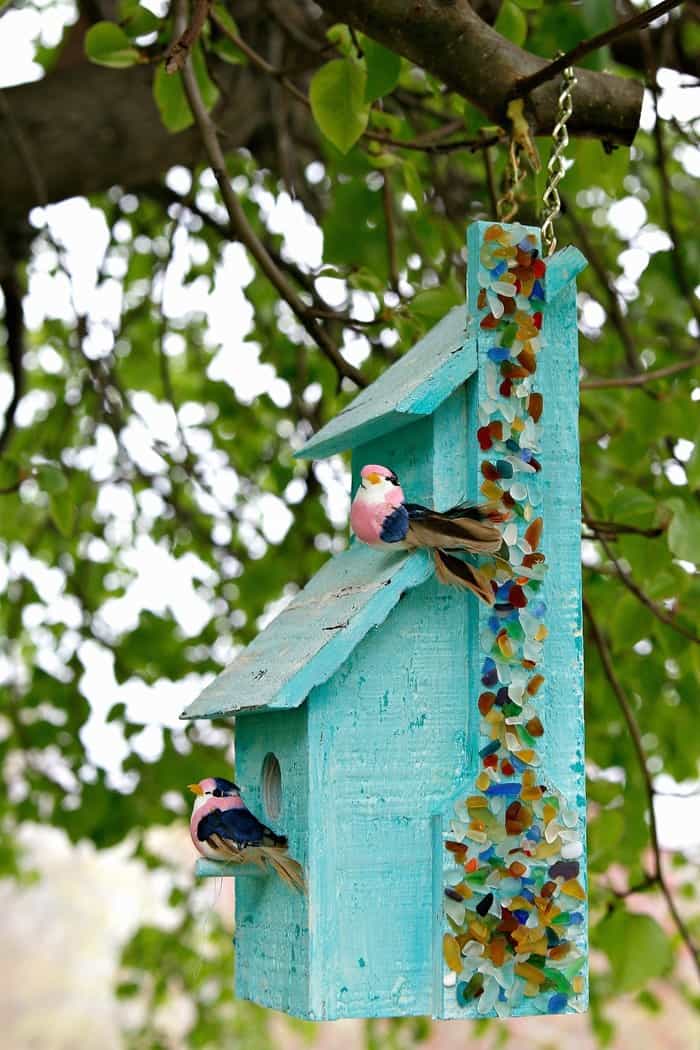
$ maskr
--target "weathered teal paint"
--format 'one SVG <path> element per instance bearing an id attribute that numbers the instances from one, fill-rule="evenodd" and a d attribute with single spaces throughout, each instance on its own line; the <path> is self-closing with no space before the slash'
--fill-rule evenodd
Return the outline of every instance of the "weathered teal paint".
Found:
<path id="1" fill-rule="evenodd" d="M 356 447 L 432 414 L 449 394 L 463 384 L 476 367 L 475 347 L 466 345 L 464 307 L 455 307 L 408 352 L 369 387 L 363 391 L 336 417 L 311 438 L 296 455 L 302 458 L 321 458 Z"/>
<path id="2" fill-rule="evenodd" d="M 238 996 L 309 1019 L 419 1015 L 472 1017 L 476 1008 L 456 1008 L 443 987 L 443 828 L 453 800 L 473 776 L 478 762 L 478 608 L 475 598 L 438 586 L 426 554 L 381 554 L 356 544 L 329 561 L 292 603 L 182 715 L 189 718 L 236 714 L 236 778 L 253 813 L 290 838 L 290 853 L 303 863 L 309 890 L 303 898 L 274 878 L 245 870 L 236 884 L 236 989 Z M 476 408 L 484 386 L 476 364 L 489 343 L 475 323 L 475 254 L 483 223 L 470 230 L 468 311 L 454 310 L 414 348 L 307 444 L 299 455 L 318 456 L 353 448 L 353 488 L 362 465 L 379 461 L 396 469 L 410 498 L 442 508 L 468 497 L 477 499 Z M 538 382 L 545 398 L 547 421 L 542 457 L 550 635 L 547 643 L 546 748 L 543 768 L 569 798 L 584 807 L 582 723 L 575 276 L 584 261 L 574 249 L 566 249 L 549 262 L 547 343 L 538 363 Z M 261 779 L 263 762 L 270 751 L 280 760 L 283 808 L 275 821 L 265 809 Z M 199 861 L 200 875 L 229 874 L 212 862 Z"/>

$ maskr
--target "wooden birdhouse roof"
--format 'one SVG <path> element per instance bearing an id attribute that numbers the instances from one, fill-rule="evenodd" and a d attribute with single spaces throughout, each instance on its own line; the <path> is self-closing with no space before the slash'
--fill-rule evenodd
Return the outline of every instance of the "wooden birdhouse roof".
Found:
<path id="1" fill-rule="evenodd" d="M 465 305 L 455 307 L 414 346 L 359 395 L 330 422 L 310 438 L 304 447 L 295 454 L 300 458 L 322 458 L 350 449 L 420 418 L 428 416 L 477 369 L 476 345 L 467 338 Z"/>
<path id="2" fill-rule="evenodd" d="M 433 573 L 431 562 L 424 552 L 378 552 L 360 544 L 353 544 L 350 548 L 329 560 L 275 620 L 186 708 L 181 717 L 187 719 L 229 716 L 241 712 L 263 709 L 275 710 L 298 707 L 313 688 L 331 677 L 370 630 L 383 622 L 404 592 L 424 582 Z"/>

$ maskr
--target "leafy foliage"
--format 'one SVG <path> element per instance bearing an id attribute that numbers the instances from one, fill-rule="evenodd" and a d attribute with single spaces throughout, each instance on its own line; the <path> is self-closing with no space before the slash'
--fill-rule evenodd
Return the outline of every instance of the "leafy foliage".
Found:
<path id="1" fill-rule="evenodd" d="M 187 783 L 230 762 L 231 727 L 163 723 L 157 757 L 142 748 L 142 727 L 159 724 L 152 708 L 181 681 L 192 682 L 191 693 L 254 636 L 260 618 L 345 542 L 344 523 L 327 515 L 341 463 L 312 468 L 293 461 L 291 451 L 346 403 L 354 390 L 309 338 L 261 270 L 251 269 L 241 290 L 229 286 L 230 231 L 211 174 L 200 167 L 155 185 L 107 189 L 90 200 L 92 222 L 104 240 L 91 304 L 81 306 L 67 294 L 75 273 L 56 233 L 36 228 L 30 255 L 19 260 L 18 273 L 33 297 L 49 287 L 63 291 L 25 331 L 26 397 L 0 463 L 0 569 L 9 579 L 0 618 L 3 713 L 0 756 L 11 791 L 2 801 L 1 870 L 16 875 L 15 830 L 23 822 L 47 822 L 105 848 L 132 836 L 137 854 L 150 866 L 168 866 L 149 847 L 150 830 L 184 821 L 177 799 Z M 700 260 L 695 237 L 697 200 L 687 160 L 698 142 L 692 125 L 670 120 L 608 156 L 599 142 L 572 142 L 558 239 L 577 243 L 592 262 L 580 281 L 582 455 L 586 504 L 584 586 L 641 733 L 647 765 L 641 766 L 597 646 L 586 637 L 586 680 L 593 940 L 608 966 L 594 984 L 594 1025 L 602 1040 L 611 1036 L 606 1009 L 612 997 L 642 989 L 652 977 L 672 980 L 698 1008 L 676 966 L 681 943 L 650 870 L 646 775 L 689 781 L 698 776 L 700 656 L 698 633 L 700 538 L 697 379 L 691 368 L 663 373 L 697 354 Z M 491 214 L 488 167 L 478 146 L 485 118 L 431 76 L 366 37 L 355 42 L 341 26 L 309 51 L 281 26 L 216 5 L 219 21 L 293 76 L 312 112 L 270 75 L 274 114 L 244 149 L 227 154 L 228 174 L 255 235 L 318 317 L 328 338 L 372 380 L 462 296 L 464 225 Z M 232 999 L 229 936 L 216 920 L 202 939 L 196 893 L 173 872 L 173 929 L 144 928 L 126 949 L 121 997 L 144 996 L 154 1009 L 129 1039 L 139 1048 L 165 1045 L 155 1008 L 177 992 L 195 1004 L 190 1046 L 274 1047 L 263 1011 Z M 120 7 L 120 24 L 99 22 L 87 32 L 83 46 L 92 61 L 117 68 L 153 59 L 155 99 L 166 127 L 175 134 L 193 123 L 181 83 L 157 61 L 173 37 L 173 24 L 129 0 Z M 610 5 L 506 0 L 495 28 L 535 53 L 550 55 L 607 26 Z M 217 105 L 216 59 L 243 65 L 251 76 L 266 76 L 216 25 L 208 22 L 193 53 L 197 80 L 208 109 Z M 144 594 L 136 548 L 187 579 L 188 602 L 207 608 L 200 622 L 188 620 L 167 587 Z M 308 228 L 323 234 L 323 263 L 313 264 L 274 216 L 304 206 Z M 430 1029 L 423 1021 L 368 1026 L 368 1045 L 379 1048 L 421 1041 Z M 672 880 L 682 914 L 695 905 L 692 868 L 678 867 Z M 100 766 L 89 733 L 98 722 L 115 753 Z M 536 222 L 538 184 L 531 180 L 521 200 L 521 219 Z M 210 331 L 206 310 L 225 297 L 227 328 Z M 260 364 L 265 382 L 246 391 L 245 361 Z M 627 886 L 640 886 L 659 921 L 644 913 Z M 498 191 L 507 151 L 491 149 Z M 594 385 L 601 377 L 628 381 L 637 374 L 645 381 L 616 386 Z M 89 677 L 99 657 L 100 689 Z M 246 106 L 241 96 L 220 104 Z"/>

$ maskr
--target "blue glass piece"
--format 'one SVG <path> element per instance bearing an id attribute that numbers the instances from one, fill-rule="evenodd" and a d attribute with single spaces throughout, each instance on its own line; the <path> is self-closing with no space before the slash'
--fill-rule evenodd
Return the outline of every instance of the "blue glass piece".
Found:
<path id="1" fill-rule="evenodd" d="M 479 860 L 483 861 L 487 861 L 491 859 L 495 854 L 495 850 L 494 846 L 490 846 L 478 854 Z"/>
<path id="2" fill-rule="evenodd" d="M 488 349 L 487 353 L 490 360 L 496 363 L 500 363 L 509 358 L 510 354 L 509 350 L 506 348 L 497 346 L 493 346 Z"/>
<path id="3" fill-rule="evenodd" d="M 505 460 L 497 460 L 495 466 L 501 478 L 511 478 L 514 472 L 512 464 Z"/>
<path id="4" fill-rule="evenodd" d="M 535 250 L 530 240 L 529 242 L 526 236 L 518 243 L 517 247 L 523 252 L 529 254 L 534 254 Z"/>
<path id="5" fill-rule="evenodd" d="M 533 453 L 530 449 L 526 448 L 520 448 L 520 458 L 526 462 L 530 462 L 533 457 Z"/>
<path id="6" fill-rule="evenodd" d="M 521 785 L 518 783 L 491 783 L 485 793 L 490 796 L 502 796 L 515 797 L 521 792 Z"/>
<path id="7" fill-rule="evenodd" d="M 522 888 L 520 895 L 529 902 L 534 904 L 535 900 L 534 894 L 529 890 Z"/>
<path id="8" fill-rule="evenodd" d="M 517 441 L 513 438 L 508 438 L 505 443 L 506 447 L 511 451 L 516 452 L 516 453 L 520 451 L 520 447 Z"/>
<path id="9" fill-rule="evenodd" d="M 526 833 L 526 837 L 532 841 L 537 842 L 541 841 L 541 834 L 540 830 L 536 825 L 532 825 L 530 829 Z M 511 759 L 512 762 L 512 756 Z"/>
<path id="10" fill-rule="evenodd" d="M 536 300 L 544 301 L 544 290 L 542 285 L 539 280 L 535 280 L 531 293 L 530 298 L 531 300 L 535 299 Z"/>
<path id="11" fill-rule="evenodd" d="M 510 590 L 512 586 L 512 580 L 507 580 L 498 587 L 496 593 L 496 600 L 499 602 L 507 602 L 510 594 Z"/>
<path id="12" fill-rule="evenodd" d="M 584 917 L 582 913 L 578 912 L 572 912 L 569 917 L 569 921 L 570 925 L 580 925 L 584 922 Z"/>
<path id="13" fill-rule="evenodd" d="M 530 912 L 524 909 L 515 909 L 512 913 L 521 925 L 525 925 L 529 917 Z"/>
<path id="14" fill-rule="evenodd" d="M 538 618 L 542 618 L 545 616 L 547 609 L 546 603 L 540 599 L 532 604 L 530 608 L 532 615 Z"/>
<path id="15" fill-rule="evenodd" d="M 547 926 L 545 930 L 547 943 L 548 947 L 554 947 L 560 943 L 560 939 L 555 932 L 551 926 Z"/>
<path id="16" fill-rule="evenodd" d="M 491 631 L 495 634 L 501 629 L 501 623 L 500 618 L 496 615 L 490 615 L 487 621 L 487 625 Z"/>
<path id="17" fill-rule="evenodd" d="M 482 748 L 479 752 L 479 757 L 484 758 L 498 751 L 500 747 L 500 741 L 497 739 L 490 742 Z"/>
<path id="18" fill-rule="evenodd" d="M 501 260 L 497 265 L 490 269 L 490 274 L 493 278 L 497 278 L 507 271 L 507 263 L 505 260 Z"/>
<path id="19" fill-rule="evenodd" d="M 522 762 L 518 757 L 511 752 L 510 759 L 511 763 L 516 771 L 516 772 L 521 773 L 527 768 L 527 764 Z"/>
<path id="20" fill-rule="evenodd" d="M 566 1008 L 568 1001 L 567 996 L 563 993 L 556 993 L 549 998 L 548 1007 L 549 1012 L 554 1014 L 563 1012 Z"/>

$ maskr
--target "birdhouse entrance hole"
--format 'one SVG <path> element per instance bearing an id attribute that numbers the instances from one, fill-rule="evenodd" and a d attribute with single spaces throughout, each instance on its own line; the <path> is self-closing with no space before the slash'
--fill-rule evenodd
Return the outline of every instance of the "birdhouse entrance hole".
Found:
<path id="1" fill-rule="evenodd" d="M 270 752 L 264 757 L 262 768 L 262 793 L 266 814 L 270 819 L 275 820 L 279 817 L 281 806 L 281 770 L 279 762 L 276 756 Z"/>

